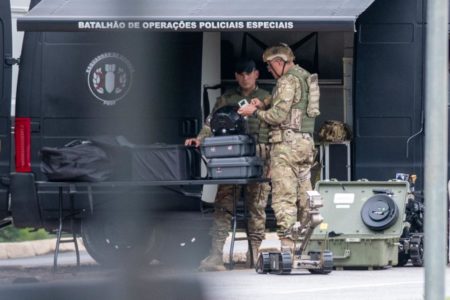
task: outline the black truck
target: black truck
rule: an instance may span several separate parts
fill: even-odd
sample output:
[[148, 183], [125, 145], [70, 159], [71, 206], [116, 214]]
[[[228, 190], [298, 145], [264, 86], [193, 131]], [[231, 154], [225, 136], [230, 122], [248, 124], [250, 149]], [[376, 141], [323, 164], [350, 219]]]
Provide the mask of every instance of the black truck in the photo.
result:
[[[179, 248], [203, 255], [208, 244], [207, 232], [211, 219], [201, 214], [200, 187], [174, 187], [140, 184], [128, 179], [90, 186], [77, 183], [61, 186], [49, 183], [41, 171], [39, 153], [42, 147], [60, 147], [73, 139], [92, 139], [99, 136], [123, 136], [132, 143], [142, 145], [158, 143], [182, 144], [186, 138], [196, 135], [215, 100], [210, 86], [220, 84], [221, 89], [234, 84], [232, 66], [239, 56], [246, 55], [255, 59], [261, 72], [259, 84], [269, 89], [275, 84], [260, 58], [264, 47], [282, 41], [294, 48], [297, 62], [308, 70], [319, 74], [321, 89], [321, 115], [316, 121], [316, 129], [326, 120], [340, 120], [350, 125], [354, 133], [350, 148], [331, 144], [331, 160], [324, 162], [330, 169], [330, 177], [345, 180], [364, 178], [371, 180], [387, 180], [399, 173], [417, 174], [416, 190], [423, 186], [423, 75], [425, 19], [425, 0], [366, 0], [362, 1], [290, 0], [282, 3], [246, 1], [238, 6], [225, 1], [158, 1], [32, 0], [30, 13], [18, 20], [18, 30], [25, 31], [20, 62], [12, 57], [10, 9], [9, 1], [0, 1], [0, 54], [2, 65], [0, 76], [0, 143], [0, 218], [13, 223], [15, 227], [44, 228], [50, 231], [69, 231], [82, 235], [88, 252], [101, 263], [114, 264], [138, 251], [149, 253], [168, 253], [168, 249]], [[11, 116], [11, 68], [16, 63], [20, 63], [15, 113]], [[345, 160], [351, 151], [350, 161]]]

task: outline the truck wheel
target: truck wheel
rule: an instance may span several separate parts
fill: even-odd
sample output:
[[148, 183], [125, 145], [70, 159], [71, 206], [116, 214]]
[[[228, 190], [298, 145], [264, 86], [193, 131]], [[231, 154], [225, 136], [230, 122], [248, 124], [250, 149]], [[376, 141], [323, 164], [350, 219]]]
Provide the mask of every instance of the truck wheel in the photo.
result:
[[141, 265], [145, 262], [149, 262], [152, 257], [157, 255], [156, 241], [158, 238], [157, 228], [135, 215], [108, 216], [100, 215], [95, 215], [82, 221], [81, 230], [82, 238], [87, 252], [101, 265], [112, 267], [136, 263]]
[[163, 264], [178, 267], [187, 268], [198, 267], [201, 261], [209, 254], [211, 246], [211, 236], [209, 232], [212, 225], [212, 216], [203, 215], [198, 212], [184, 212], [178, 211], [176, 212], [162, 214], [163, 217], [155, 218], [154, 226], [157, 246], [158, 260]]

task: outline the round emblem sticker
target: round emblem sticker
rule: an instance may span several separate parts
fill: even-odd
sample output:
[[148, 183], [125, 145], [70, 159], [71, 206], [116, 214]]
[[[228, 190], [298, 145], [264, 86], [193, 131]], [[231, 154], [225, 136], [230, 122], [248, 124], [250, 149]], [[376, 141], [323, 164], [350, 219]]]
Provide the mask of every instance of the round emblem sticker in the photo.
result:
[[134, 69], [129, 60], [121, 54], [113, 52], [107, 52], [96, 57], [91, 61], [86, 70], [89, 90], [91, 91], [92, 95], [106, 105], [113, 105], [127, 94], [130, 89], [132, 82], [132, 77]]

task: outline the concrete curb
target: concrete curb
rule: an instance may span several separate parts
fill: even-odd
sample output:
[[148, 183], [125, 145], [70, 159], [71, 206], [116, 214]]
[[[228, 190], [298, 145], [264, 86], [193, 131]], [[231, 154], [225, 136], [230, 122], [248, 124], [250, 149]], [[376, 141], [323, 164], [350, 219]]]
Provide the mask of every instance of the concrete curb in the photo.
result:
[[[52, 239], [9, 243], [0, 243], [0, 260], [19, 258], [30, 257], [49, 254], [53, 254], [56, 247], [56, 238]], [[236, 262], [245, 262], [247, 258], [248, 241], [244, 240], [245, 241], [236, 241], [234, 247], [233, 260]], [[279, 249], [280, 243], [276, 234], [277, 233], [266, 233], [266, 239], [262, 242], [260, 250], [265, 251], [274, 251], [274, 249]], [[231, 233], [230, 236], [227, 240], [224, 246], [224, 254], [223, 259], [225, 263], [229, 263], [229, 257]], [[60, 252], [76, 251], [73, 243], [60, 243]], [[77, 238], [80, 251], [86, 251], [81, 238]], [[245, 233], [239, 232], [235, 237], [245, 237]]]
[[[35, 256], [49, 254], [53, 254], [55, 250], [56, 246], [56, 239], [47, 239], [45, 240], [27, 241], [23, 242], [7, 243], [0, 243], [0, 259], [9, 259]], [[60, 251], [63, 252], [71, 251], [75, 251], [75, 247], [73, 243], [60, 243]], [[81, 237], [77, 239], [80, 252], [85, 250]]]

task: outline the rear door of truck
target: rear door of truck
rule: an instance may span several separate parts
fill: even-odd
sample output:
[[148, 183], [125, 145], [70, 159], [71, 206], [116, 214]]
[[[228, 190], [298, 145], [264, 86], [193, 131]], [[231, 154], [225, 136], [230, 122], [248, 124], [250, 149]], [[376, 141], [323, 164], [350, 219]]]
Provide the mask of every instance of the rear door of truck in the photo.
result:
[[[10, 1], [0, 1], [0, 63], [2, 67], [0, 74], [0, 176], [3, 176], [9, 173], [10, 169], [10, 155], [11, 151], [10, 146], [10, 122], [11, 100], [12, 60], [11, 12], [10, 5]], [[7, 216], [8, 204], [8, 187], [4, 182], [0, 181], [0, 220]]]

